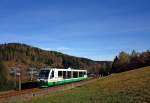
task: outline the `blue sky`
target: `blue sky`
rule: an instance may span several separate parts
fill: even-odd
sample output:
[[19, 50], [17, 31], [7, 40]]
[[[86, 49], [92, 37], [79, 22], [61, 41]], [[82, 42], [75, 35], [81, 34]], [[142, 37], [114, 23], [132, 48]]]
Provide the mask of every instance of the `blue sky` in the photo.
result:
[[48, 50], [54, 50], [62, 52], [67, 54], [76, 56], [89, 58], [95, 60], [113, 60], [116, 55], [121, 51], [131, 52], [134, 49], [141, 52], [146, 50], [150, 48], [150, 4], [150, 0], [0, 0], [0, 43], [18, 42], [27, 44]]

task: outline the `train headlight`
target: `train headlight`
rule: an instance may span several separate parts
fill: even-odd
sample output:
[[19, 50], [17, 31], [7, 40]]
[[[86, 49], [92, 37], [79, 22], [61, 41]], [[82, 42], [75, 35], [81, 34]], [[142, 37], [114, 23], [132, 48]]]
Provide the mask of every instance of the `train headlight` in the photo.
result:
[[47, 80], [44, 80], [44, 82], [47, 82]]
[[37, 79], [37, 82], [40, 82], [40, 79]]
[[40, 84], [43, 85], [47, 84], [49, 82], [46, 80], [40, 80]]

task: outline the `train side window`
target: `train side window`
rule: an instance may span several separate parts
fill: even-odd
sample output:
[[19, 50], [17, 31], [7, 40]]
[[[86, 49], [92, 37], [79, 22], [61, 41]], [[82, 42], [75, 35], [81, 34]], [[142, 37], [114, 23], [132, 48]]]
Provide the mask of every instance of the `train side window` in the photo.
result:
[[78, 78], [78, 72], [74, 71], [73, 74], [73, 78]]
[[63, 78], [66, 79], [67, 78], [67, 74], [66, 73], [68, 72], [64, 71], [63, 72]]
[[83, 72], [79, 72], [79, 77], [83, 77]]
[[61, 77], [62, 75], [62, 71], [58, 71], [58, 77]]
[[67, 77], [68, 79], [71, 78], [71, 71], [68, 71], [67, 73]]
[[54, 77], [54, 72], [53, 69], [50, 77], [50, 79]]

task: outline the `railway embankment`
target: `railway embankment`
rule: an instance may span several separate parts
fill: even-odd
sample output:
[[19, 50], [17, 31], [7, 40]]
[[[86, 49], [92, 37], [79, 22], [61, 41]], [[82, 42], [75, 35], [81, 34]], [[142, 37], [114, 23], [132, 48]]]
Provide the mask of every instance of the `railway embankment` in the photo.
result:
[[68, 91], [76, 87], [82, 86], [83, 85], [88, 84], [98, 79], [96, 78], [90, 78], [88, 79], [83, 81], [70, 83], [62, 85], [58, 85], [47, 88], [35, 88], [27, 89], [20, 91], [11, 91], [5, 92], [0, 94], [0, 103], [7, 103], [15, 101], [19, 99], [24, 101], [34, 99], [32, 98], [39, 97], [48, 95], [50, 96], [51, 94], [51, 96], [55, 94], [55, 93], [64, 92]]

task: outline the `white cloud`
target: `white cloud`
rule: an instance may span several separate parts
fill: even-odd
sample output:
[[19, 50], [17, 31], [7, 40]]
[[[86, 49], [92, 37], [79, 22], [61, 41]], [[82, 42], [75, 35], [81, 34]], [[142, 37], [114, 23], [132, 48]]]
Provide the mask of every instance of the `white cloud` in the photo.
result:
[[66, 51], [71, 50], [71, 48], [65, 47], [58, 47], [60, 48], [56, 48], [56, 50], [61, 51]]
[[51, 48], [41, 48], [41, 49], [50, 51], [54, 49]]
[[59, 47], [57, 48], [41, 48], [44, 50], [56, 51], [61, 52], [68, 52], [72, 50], [71, 48], [65, 47]]

